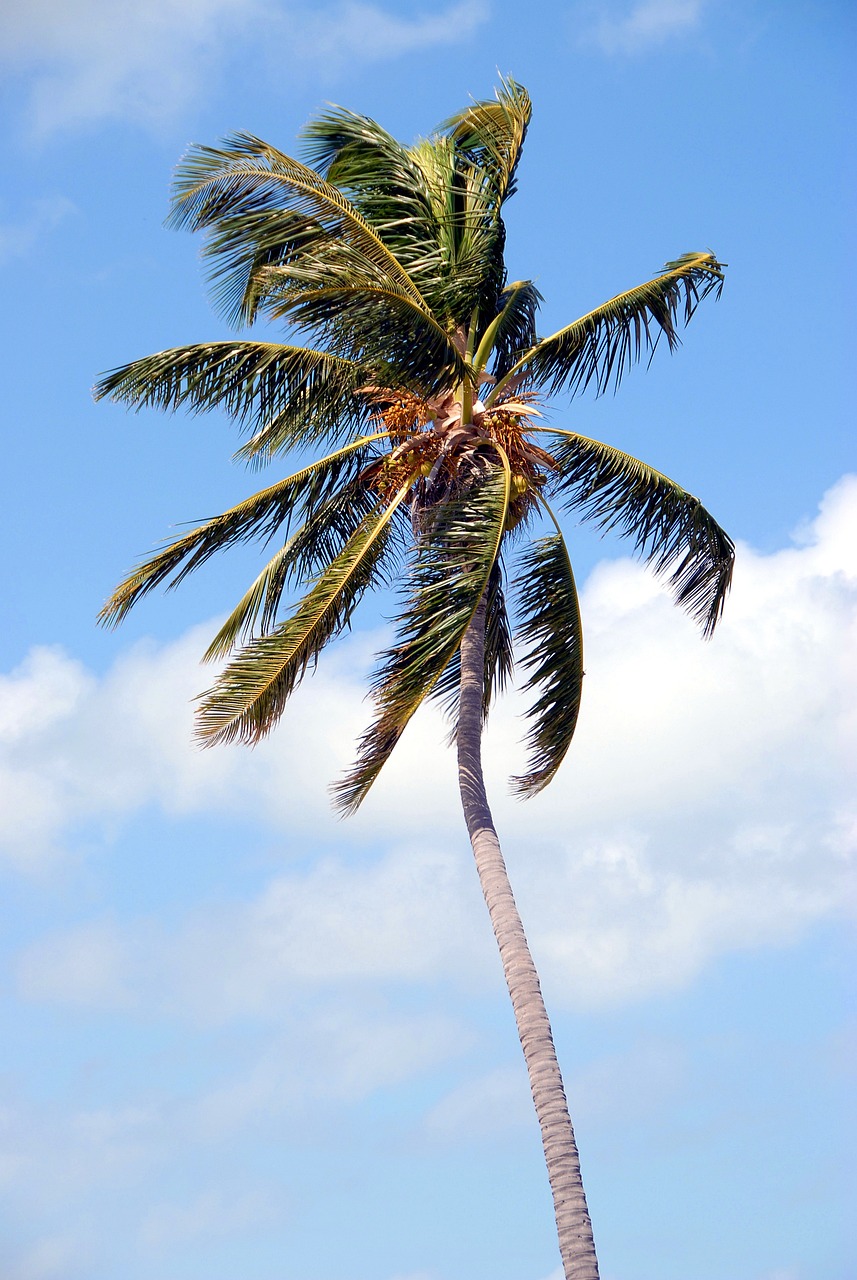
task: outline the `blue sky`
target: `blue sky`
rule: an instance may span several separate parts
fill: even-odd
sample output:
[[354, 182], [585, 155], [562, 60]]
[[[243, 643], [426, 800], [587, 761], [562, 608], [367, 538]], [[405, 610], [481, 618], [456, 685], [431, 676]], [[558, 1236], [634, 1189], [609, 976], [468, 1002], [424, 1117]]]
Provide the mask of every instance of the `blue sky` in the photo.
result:
[[196, 243], [163, 229], [171, 170], [187, 145], [246, 128], [290, 151], [304, 121], [330, 99], [372, 116], [408, 142], [510, 73], [530, 88], [536, 111], [509, 220], [509, 275], [538, 279], [546, 332], [692, 249], [712, 248], [729, 265], [723, 299], [700, 308], [678, 353], [631, 372], [617, 395], [556, 405], [554, 419], [641, 455], [697, 493], [739, 544], [736, 584], [719, 635], [705, 645], [622, 544], [568, 527], [581, 585], [589, 674], [578, 737], [552, 790], [524, 807], [507, 798], [504, 779], [520, 765], [514, 696], [494, 713], [485, 751], [496, 816], [551, 1012], [579, 1141], [604, 1280], [851, 1280], [856, 1252], [844, 1225], [853, 1124], [849, 1128], [848, 872], [855, 845], [855, 534], [852, 94], [855, 17], [849, 4], [785, 0], [615, 0], [522, 6], [506, 0], [360, 4], [271, 0], [34, 0], [0, 16], [5, 163], [0, 190], [0, 264], [4, 299], [3, 631], [0, 635], [0, 840], [4, 965], [0, 1075], [0, 1273], [19, 1280], [559, 1280], [550, 1203], [522, 1063], [460, 817], [443, 727], [430, 712], [417, 718], [361, 813], [344, 825], [328, 813], [326, 785], [346, 763], [365, 717], [364, 676], [386, 631], [381, 601], [301, 690], [276, 736], [258, 750], [192, 748], [190, 700], [209, 682], [197, 659], [254, 568], [252, 551], [210, 567], [176, 595], [149, 598], [118, 634], [95, 629], [99, 604], [126, 569], [178, 523], [221, 511], [259, 483], [230, 463], [235, 431], [223, 419], [132, 415], [88, 397], [97, 373], [149, 351], [227, 335], [205, 296]]

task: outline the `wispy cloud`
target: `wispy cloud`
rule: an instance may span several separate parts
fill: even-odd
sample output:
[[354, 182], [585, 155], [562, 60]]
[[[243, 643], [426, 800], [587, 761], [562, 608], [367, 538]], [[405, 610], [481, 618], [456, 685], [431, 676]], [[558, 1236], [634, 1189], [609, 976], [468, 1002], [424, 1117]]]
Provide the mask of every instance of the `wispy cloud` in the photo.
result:
[[302, 0], [146, 0], [32, 0], [28, 5], [6, 5], [0, 17], [0, 61], [25, 78], [27, 123], [37, 138], [117, 119], [152, 125], [172, 118], [216, 79], [226, 56], [239, 47], [263, 54], [260, 65], [265, 65], [273, 44], [304, 66], [324, 66], [326, 73], [339, 67], [394, 58], [420, 48], [445, 44], [471, 33], [487, 16], [487, 0], [458, 0], [445, 8], [405, 18], [382, 5], [348, 0], [319, 7]]
[[441, 11], [431, 10], [421, 17], [405, 18], [374, 5], [348, 0], [327, 10], [311, 10], [286, 16], [283, 21], [289, 25], [298, 52], [316, 60], [322, 60], [327, 68], [340, 67], [352, 61], [372, 63], [389, 59], [426, 47], [449, 44], [467, 37], [488, 18], [488, 0], [462, 0]]
[[200, 1239], [228, 1235], [241, 1230], [266, 1226], [282, 1215], [283, 1206], [269, 1190], [239, 1191], [217, 1188], [203, 1191], [186, 1202], [168, 1201], [152, 1207], [141, 1226], [141, 1238], [144, 1245], [157, 1250], [170, 1248]]
[[524, 1063], [520, 1062], [510, 1066], [498, 1068], [480, 1076], [469, 1077], [442, 1097], [423, 1117], [423, 1129], [431, 1142], [458, 1143], [465, 1134], [469, 1142], [483, 1139], [494, 1140], [498, 1134], [531, 1124], [532, 1103]]
[[580, 9], [584, 27], [582, 39], [586, 43], [595, 45], [608, 54], [638, 54], [660, 45], [675, 37], [686, 34], [700, 26], [707, 0], [638, 0], [633, 5], [618, 4], [613, 0], [602, 0], [595, 8]]
[[83, 1280], [91, 1271], [93, 1258], [92, 1251], [85, 1240], [86, 1228], [65, 1234], [47, 1236], [33, 1242], [20, 1257], [14, 1258], [3, 1257], [5, 1280]]
[[150, 123], [169, 118], [195, 95], [217, 58], [224, 41], [240, 36], [242, 22], [252, 23], [258, 0], [195, 0], [177, 5], [171, 0], [143, 0], [138, 5], [128, 0], [34, 0], [28, 5], [6, 5], [0, 24], [0, 60], [24, 75], [26, 116], [30, 130], [36, 137], [76, 129], [107, 119], [125, 118]]
[[24, 256], [71, 214], [76, 212], [76, 206], [65, 196], [54, 196], [33, 200], [21, 215], [9, 220], [0, 220], [0, 266], [12, 259]]
[[[153, 1082], [143, 1098], [130, 1103], [104, 1098], [66, 1109], [60, 1101], [38, 1107], [13, 1097], [11, 1107], [5, 1103], [14, 1086], [5, 1078], [0, 1089], [0, 1191], [24, 1204], [38, 1204], [40, 1219], [69, 1213], [80, 1222], [87, 1219], [81, 1209], [91, 1195], [114, 1201], [118, 1218], [130, 1208], [122, 1192], [145, 1176], [156, 1175], [176, 1154], [176, 1143], [184, 1156], [205, 1151], [207, 1179], [197, 1196], [185, 1201], [165, 1179], [140, 1225], [139, 1241], [144, 1253], [258, 1226], [270, 1217], [273, 1202], [263, 1187], [236, 1186], [235, 1139], [237, 1134], [289, 1130], [292, 1141], [300, 1129], [317, 1132], [319, 1102], [340, 1113], [380, 1088], [392, 1088], [412, 1078], [430, 1078], [441, 1063], [459, 1060], [472, 1048], [474, 1035], [465, 1022], [444, 1012], [406, 1013], [378, 1007], [379, 1000], [350, 997], [337, 1001], [315, 1002], [281, 1034], [269, 1038], [262, 1049], [250, 1033], [240, 1037], [233, 1054], [215, 1055], [215, 1069], [201, 1073], [194, 1088], [171, 1093]], [[19, 1280], [64, 1280], [71, 1270], [22, 1270]], [[188, 1044], [201, 1045], [191, 1032]], [[274, 1211], [282, 1218], [282, 1200]]]

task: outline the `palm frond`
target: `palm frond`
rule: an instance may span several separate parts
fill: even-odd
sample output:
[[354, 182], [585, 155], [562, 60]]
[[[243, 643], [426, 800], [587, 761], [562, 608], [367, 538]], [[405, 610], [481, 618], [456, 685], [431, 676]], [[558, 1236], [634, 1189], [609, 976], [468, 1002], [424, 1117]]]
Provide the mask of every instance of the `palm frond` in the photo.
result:
[[435, 137], [419, 142], [411, 151], [414, 162], [422, 171], [437, 231], [441, 267], [439, 284], [432, 292], [432, 308], [437, 316], [454, 327], [460, 324], [467, 325], [474, 311], [493, 317], [505, 280], [505, 267], [503, 261], [504, 233], [490, 176], [470, 161], [463, 161], [450, 138]]
[[340, 431], [345, 424], [356, 425], [366, 405], [354, 394], [366, 375], [356, 362], [322, 351], [270, 342], [223, 341], [172, 348], [131, 362], [102, 375], [94, 389], [95, 399], [109, 398], [135, 408], [154, 407], [171, 411], [185, 406], [195, 413], [218, 408], [252, 429], [272, 417], [288, 415], [290, 422]]
[[467, 153], [475, 165], [491, 173], [499, 202], [503, 201], [514, 193], [515, 175], [532, 113], [531, 100], [526, 90], [510, 78], [502, 78], [494, 99], [477, 102], [446, 120], [439, 128], [438, 132], [449, 135], [459, 151]]
[[288, 699], [327, 643], [346, 627], [364, 590], [374, 581], [390, 541], [390, 522], [397, 507], [406, 499], [407, 487], [403, 487], [387, 507], [379, 507], [361, 523], [360, 528], [336, 559], [326, 567], [290, 617], [272, 633], [249, 642], [223, 670], [212, 688], [202, 695], [197, 712], [197, 736], [206, 745], [235, 741], [256, 743], [273, 728], [281, 716]]
[[[239, 642], [246, 643], [256, 635], [268, 635], [278, 623], [281, 604], [287, 589], [294, 584], [303, 584], [316, 577], [339, 556], [377, 505], [377, 496], [359, 474], [338, 487], [330, 497], [314, 505], [306, 521], [293, 533], [268, 562], [220, 628], [203, 657], [204, 662], [226, 657]], [[385, 550], [383, 562], [376, 566], [373, 581], [376, 586], [389, 585], [385, 566], [389, 564], [392, 571], [397, 561], [402, 530], [394, 516]]]
[[227, 618], [210, 643], [203, 657], [203, 661], [213, 661], [225, 657], [241, 642], [245, 643], [252, 639], [255, 626], [261, 621], [261, 634], [270, 633], [287, 581], [287, 568], [290, 557], [292, 539], [289, 539], [268, 562]]
[[358, 360], [366, 371], [394, 367], [397, 386], [416, 381], [430, 394], [468, 377], [468, 369], [451, 340], [450, 332], [402, 290], [352, 275], [320, 286], [309, 285], [292, 269], [272, 268], [266, 274], [266, 312], [274, 319], [285, 319], [314, 332], [348, 358]]
[[388, 433], [382, 432], [359, 440], [277, 482], [171, 542], [141, 563], [115, 590], [100, 612], [99, 621], [108, 626], [117, 626], [137, 602], [157, 585], [168, 580], [168, 587], [173, 588], [214, 554], [230, 545], [253, 538], [268, 539], [287, 525], [297, 510], [311, 511], [328, 500], [342, 484], [355, 477], [364, 463], [367, 446]]
[[721, 615], [732, 578], [734, 559], [734, 543], [697, 499], [664, 474], [616, 448], [573, 433], [550, 428], [532, 428], [555, 435], [560, 443], [551, 451], [559, 470], [549, 479], [549, 492], [559, 498], [563, 505], [603, 528], [632, 538], [636, 552], [666, 578], [676, 600], [702, 628], [706, 637], [711, 635]]
[[382, 654], [372, 683], [378, 716], [361, 738], [355, 765], [333, 789], [334, 803], [341, 813], [352, 812], [359, 806], [420, 704], [431, 692], [458, 649], [466, 629], [487, 586], [502, 538], [509, 500], [510, 472], [504, 454], [502, 467], [494, 466], [484, 480], [475, 482], [469, 492], [436, 508], [435, 518], [420, 539], [408, 581], [405, 606], [399, 620], [395, 645]]
[[542, 297], [532, 281], [520, 281], [506, 287], [498, 300], [498, 313], [484, 330], [474, 360], [474, 366], [480, 371], [485, 368], [493, 354], [494, 364], [492, 375], [496, 380], [503, 376], [523, 349], [528, 349], [536, 341], [535, 316]]
[[332, 103], [327, 110], [304, 126], [300, 134], [303, 144], [303, 153], [310, 166], [326, 180], [348, 194], [351, 189], [361, 192], [373, 186], [409, 192], [419, 183], [419, 172], [412, 164], [407, 150], [375, 120]]
[[[361, 471], [332, 492], [330, 497], [314, 506], [308, 514], [304, 524], [289, 538], [289, 551], [287, 561], [288, 581], [302, 583], [315, 577], [323, 567], [337, 557], [377, 504], [377, 495], [367, 482]], [[398, 508], [393, 521], [393, 529], [397, 543], [401, 541], [401, 528], [398, 518], [404, 509]]]
[[223, 148], [196, 146], [190, 150], [179, 167], [174, 185], [169, 225], [212, 232], [205, 254], [214, 261], [212, 280], [215, 294], [234, 321], [250, 321], [259, 302], [255, 273], [260, 265], [332, 254], [341, 267], [349, 265], [363, 275], [391, 284], [409, 294], [417, 304], [429, 309], [414, 281], [379, 235], [342, 192], [310, 168], [251, 135], [237, 132], [224, 140]]
[[519, 795], [534, 795], [547, 786], [557, 771], [571, 743], [580, 710], [583, 675], [583, 651], [582, 628], [577, 590], [565, 542], [557, 525], [556, 533], [530, 543], [521, 554], [514, 586], [518, 601], [516, 647], [525, 652], [518, 664], [530, 673], [523, 689], [538, 694], [526, 715], [530, 724], [525, 739], [529, 753], [527, 773], [512, 779], [513, 790]]
[[672, 351], [679, 343], [677, 324], [679, 318], [687, 325], [700, 302], [712, 291], [719, 297], [723, 284], [723, 268], [712, 253], [689, 253], [670, 263], [654, 279], [621, 294], [531, 347], [513, 363], [485, 402], [491, 404], [514, 376], [540, 386], [546, 385], [552, 394], [566, 386], [574, 394], [594, 384], [599, 395], [612, 384], [616, 388], [626, 370], [646, 352], [651, 358], [662, 335]]
[[376, 231], [404, 267], [430, 306], [438, 282], [441, 266], [438, 231], [422, 171], [409, 152], [375, 121], [336, 105], [308, 124], [303, 131], [304, 153], [310, 165], [330, 183], [344, 192], [354, 206]]
[[446, 304], [457, 320], [467, 321], [474, 310], [487, 316], [495, 314], [498, 308], [498, 300], [507, 279], [504, 260], [505, 230], [488, 173], [475, 164], [468, 164], [459, 175], [457, 184], [453, 188], [453, 216], [450, 224], [455, 246], [454, 268], [446, 287]]

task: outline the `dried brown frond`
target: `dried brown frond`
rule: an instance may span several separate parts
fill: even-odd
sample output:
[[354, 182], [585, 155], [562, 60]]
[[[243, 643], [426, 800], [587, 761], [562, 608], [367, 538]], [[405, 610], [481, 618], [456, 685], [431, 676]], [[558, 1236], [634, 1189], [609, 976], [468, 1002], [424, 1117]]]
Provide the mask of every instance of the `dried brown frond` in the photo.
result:
[[410, 391], [368, 384], [360, 389], [362, 395], [372, 404], [378, 406], [378, 412], [373, 415], [373, 420], [381, 424], [395, 436], [408, 436], [418, 430], [422, 430], [436, 419], [437, 414], [430, 401]]

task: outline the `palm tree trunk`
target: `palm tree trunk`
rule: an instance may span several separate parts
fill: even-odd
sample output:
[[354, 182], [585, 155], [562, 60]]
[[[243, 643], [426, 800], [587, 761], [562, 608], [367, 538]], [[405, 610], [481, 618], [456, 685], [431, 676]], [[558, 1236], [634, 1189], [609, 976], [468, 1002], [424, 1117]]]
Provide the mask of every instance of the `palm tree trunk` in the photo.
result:
[[460, 794], [478, 873], [499, 949], [529, 1076], [532, 1094], [539, 1123], [554, 1204], [560, 1250], [566, 1280], [598, 1280], [598, 1267], [590, 1221], [580, 1172], [579, 1157], [549, 1023], [538, 978], [517, 909], [486, 796], [481, 761], [482, 703], [484, 671], [484, 639], [486, 602], [483, 598], [461, 643], [461, 681], [457, 740]]

